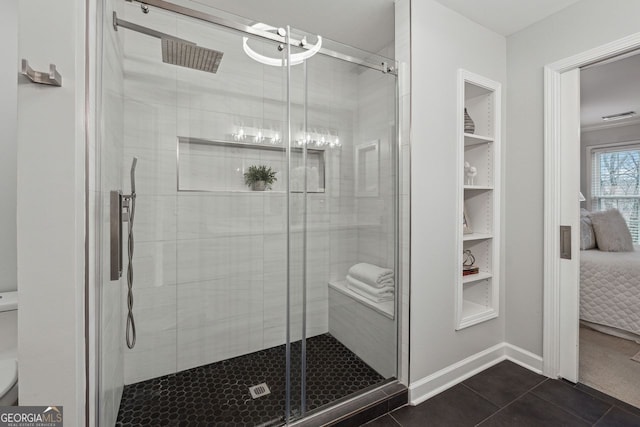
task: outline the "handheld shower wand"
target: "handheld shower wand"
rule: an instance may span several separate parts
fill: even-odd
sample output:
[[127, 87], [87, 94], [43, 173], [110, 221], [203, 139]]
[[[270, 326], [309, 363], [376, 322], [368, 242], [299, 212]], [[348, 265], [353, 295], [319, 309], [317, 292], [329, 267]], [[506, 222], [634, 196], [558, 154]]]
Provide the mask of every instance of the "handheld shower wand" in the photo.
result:
[[135, 186], [135, 171], [138, 159], [137, 157], [133, 157], [133, 159], [130, 173], [131, 181], [131, 189], [133, 195], [136, 191]]
[[135, 171], [138, 158], [134, 157], [132, 162], [130, 174], [131, 180], [131, 194], [128, 196], [123, 196], [124, 201], [123, 206], [128, 208], [128, 256], [127, 279], [127, 307], [128, 311], [127, 315], [126, 332], [126, 344], [129, 349], [133, 349], [136, 342], [136, 330], [133, 312], [133, 273], [133, 264], [134, 242], [133, 228], [135, 212], [136, 198]]

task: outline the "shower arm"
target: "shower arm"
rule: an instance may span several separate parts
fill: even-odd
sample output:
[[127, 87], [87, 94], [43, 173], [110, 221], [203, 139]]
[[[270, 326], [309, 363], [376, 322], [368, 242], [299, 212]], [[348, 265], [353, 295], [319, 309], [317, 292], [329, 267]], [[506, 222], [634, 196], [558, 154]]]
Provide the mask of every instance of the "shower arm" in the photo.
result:
[[171, 39], [179, 41], [188, 44], [196, 45], [193, 42], [176, 37], [172, 35], [168, 34], [146, 27], [121, 19], [117, 17], [117, 13], [114, 11], [112, 15], [113, 17], [113, 28], [117, 31], [119, 27], [125, 28], [142, 34], [160, 39]]

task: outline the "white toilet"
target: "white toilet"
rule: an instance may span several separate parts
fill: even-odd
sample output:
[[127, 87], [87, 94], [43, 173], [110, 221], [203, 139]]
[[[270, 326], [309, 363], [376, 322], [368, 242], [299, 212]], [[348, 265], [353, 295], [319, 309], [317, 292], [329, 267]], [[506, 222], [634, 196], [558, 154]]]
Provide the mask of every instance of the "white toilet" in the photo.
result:
[[18, 396], [18, 379], [17, 356], [17, 315], [18, 303], [17, 292], [7, 292], [5, 293], [0, 293], [0, 406], [11, 406], [17, 404]]

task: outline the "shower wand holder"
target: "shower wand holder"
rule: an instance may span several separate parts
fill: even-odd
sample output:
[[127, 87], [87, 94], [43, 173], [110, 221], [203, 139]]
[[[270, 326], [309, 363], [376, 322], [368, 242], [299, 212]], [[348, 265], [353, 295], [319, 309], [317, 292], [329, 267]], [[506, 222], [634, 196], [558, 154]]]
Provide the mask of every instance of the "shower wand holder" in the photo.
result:
[[123, 242], [122, 238], [123, 234], [123, 223], [130, 220], [131, 205], [135, 197], [135, 193], [128, 195], [123, 195], [120, 190], [110, 191], [110, 259], [111, 263], [110, 274], [110, 281], [118, 280], [121, 278], [123, 269]]

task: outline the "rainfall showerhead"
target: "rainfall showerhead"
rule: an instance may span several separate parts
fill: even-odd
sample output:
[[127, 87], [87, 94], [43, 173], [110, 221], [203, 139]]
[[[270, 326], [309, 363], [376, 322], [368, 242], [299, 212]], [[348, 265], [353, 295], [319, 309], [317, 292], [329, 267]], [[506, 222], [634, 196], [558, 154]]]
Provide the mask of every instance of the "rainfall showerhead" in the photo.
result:
[[117, 32], [118, 27], [122, 27], [131, 30], [150, 36], [161, 39], [162, 55], [163, 62], [170, 64], [207, 72], [212, 73], [216, 73], [220, 64], [224, 52], [218, 51], [198, 46], [194, 43], [133, 23], [118, 18], [115, 10], [112, 15], [114, 28]]
[[171, 38], [161, 38], [162, 52], [162, 58], [163, 62], [174, 65], [190, 68], [196, 70], [212, 73], [216, 73], [220, 64], [224, 52], [218, 51], [198, 46], [196, 44], [182, 40]]

